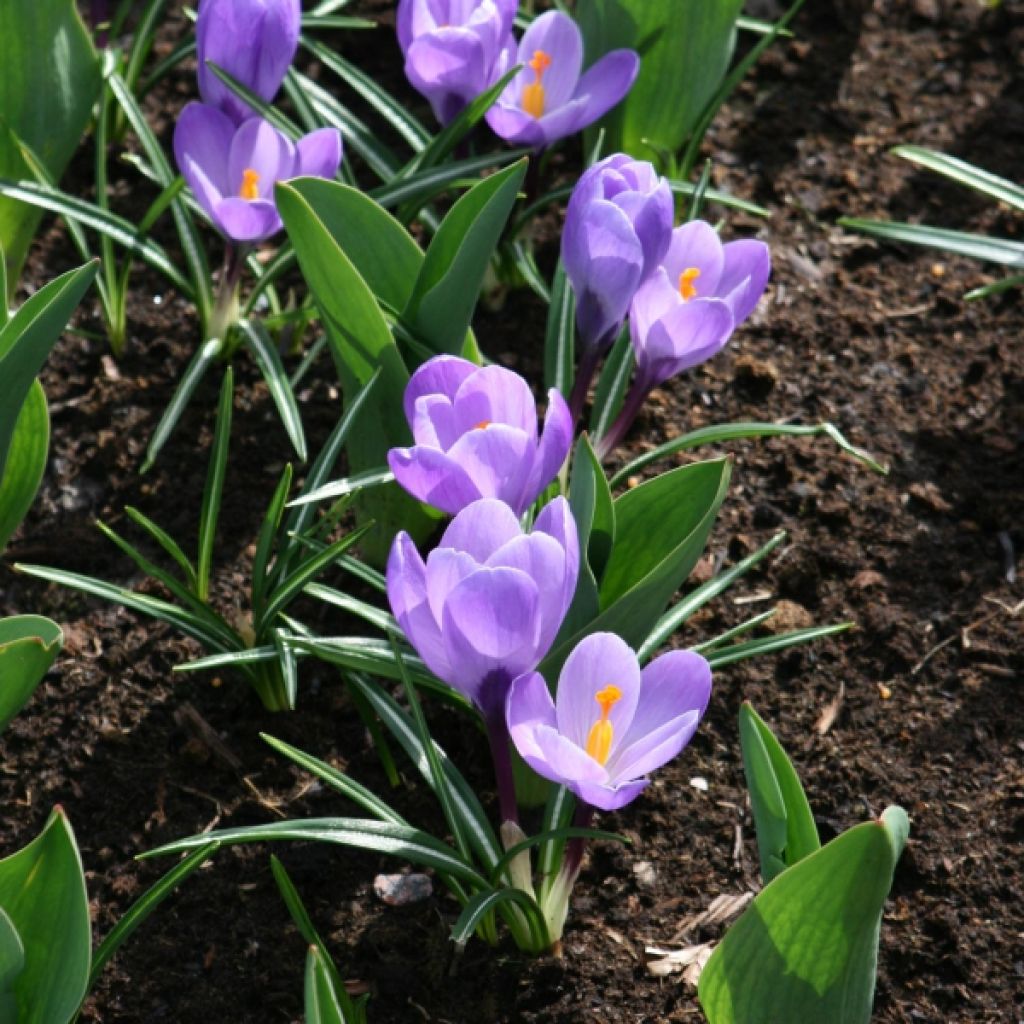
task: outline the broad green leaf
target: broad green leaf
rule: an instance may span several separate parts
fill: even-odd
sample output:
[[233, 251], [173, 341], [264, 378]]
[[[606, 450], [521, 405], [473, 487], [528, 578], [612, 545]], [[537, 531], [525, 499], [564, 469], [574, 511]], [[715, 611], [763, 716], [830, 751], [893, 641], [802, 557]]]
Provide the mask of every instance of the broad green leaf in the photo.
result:
[[698, 997], [710, 1024], [776, 1024], [780, 1022], [827, 1022], [831, 1024], [868, 1024], [871, 1016], [882, 914], [897, 862], [906, 842], [909, 826], [907, 814], [899, 807], [888, 807], [880, 819], [855, 826], [781, 874], [765, 887], [718, 945], [700, 976]]
[[[323, 318], [347, 404], [351, 402], [379, 370], [380, 376], [360, 415], [360, 430], [348, 438], [349, 469], [356, 473], [385, 466], [388, 449], [411, 443], [411, 434], [403, 413], [403, 396], [409, 375], [374, 293], [324, 221], [301, 193], [289, 184], [276, 185], [277, 204], [307, 282]], [[378, 524], [365, 548], [368, 560], [381, 564], [398, 528], [405, 528], [414, 536], [423, 535], [433, 522], [422, 506], [393, 483], [360, 498], [358, 507], [362, 520], [372, 519]]]
[[22, 615], [0, 619], [0, 733], [27, 701], [54, 661], [62, 646], [63, 636], [61, 628], [49, 619], [33, 615]]
[[24, 966], [13, 987], [18, 1009], [17, 1024], [63, 1024], [75, 1014], [87, 990], [91, 953], [91, 932], [87, 891], [79, 855], [71, 827], [62, 809], [57, 807], [50, 815], [41, 834], [22, 849], [0, 861], [0, 904], [18, 933], [24, 949]]
[[18, 932], [10, 918], [0, 907], [0, 1020], [7, 1022], [16, 1022], [18, 1017], [17, 998], [14, 991], [14, 985], [25, 966], [25, 951]]
[[22, 520], [33, 502], [46, 466], [49, 443], [49, 419], [46, 398], [40, 383], [35, 379], [16, 420], [5, 467], [0, 471], [0, 553]]
[[[0, 177], [10, 179], [34, 177], [22, 154], [20, 143], [26, 144], [38, 157], [53, 179], [60, 178], [85, 132], [100, 85], [99, 61], [72, 0], [10, 0], [0, 4], [0, 143]], [[41, 215], [38, 210], [6, 198], [0, 200], [0, 241], [7, 264], [9, 289], [13, 289]]]
[[869, 220], [854, 218], [839, 218], [840, 226], [888, 240], [933, 248], [1015, 268], [1024, 268], [1024, 243], [1011, 240], [922, 225]]
[[796, 771], [776, 738], [748, 701], [744, 702], [739, 712], [739, 729], [744, 768], [755, 823], [763, 881], [766, 885], [777, 875], [820, 848], [820, 842], [810, 807]]
[[642, 58], [638, 78], [624, 100], [600, 122], [606, 133], [605, 148], [607, 152], [625, 151], [642, 160], [677, 151], [696, 126], [702, 112], [724, 78], [735, 46], [736, 20], [743, 7], [743, 0], [715, 0], [711, 2], [654, 3], [649, 0], [591, 0], [577, 6], [577, 17], [584, 35], [587, 65], [593, 64], [604, 53], [624, 47], [636, 50]]
[[402, 319], [414, 334], [437, 353], [461, 354], [489, 261], [496, 247], [526, 172], [528, 161], [524, 159], [484, 179], [455, 203], [431, 241]]
[[36, 376], [97, 272], [98, 263], [93, 262], [63, 275], [50, 282], [29, 298], [0, 331], [0, 478], [3, 473], [12, 436], [19, 413]]

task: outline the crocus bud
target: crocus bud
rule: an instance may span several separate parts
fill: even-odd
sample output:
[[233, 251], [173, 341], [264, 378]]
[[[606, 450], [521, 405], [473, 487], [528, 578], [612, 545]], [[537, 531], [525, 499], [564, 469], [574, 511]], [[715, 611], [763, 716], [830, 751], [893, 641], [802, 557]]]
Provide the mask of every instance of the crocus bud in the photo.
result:
[[275, 205], [273, 190], [276, 182], [300, 176], [334, 177], [342, 158], [341, 134], [334, 127], [318, 130], [293, 143], [262, 118], [252, 117], [238, 126], [225, 113], [214, 107], [194, 102], [186, 106], [176, 124], [173, 143], [177, 164], [200, 205], [225, 237], [233, 242], [248, 243], [262, 241], [277, 232], [283, 225]]
[[480, 497], [500, 498], [520, 516], [557, 474], [571, 447], [573, 429], [566, 402], [556, 390], [550, 390], [543, 430], [538, 437], [536, 404], [525, 380], [513, 371], [494, 365], [483, 368], [454, 356], [438, 356], [423, 364], [411, 377], [404, 396], [405, 412], [416, 443], [413, 447], [391, 449], [387, 460], [399, 484], [420, 500], [454, 515]]
[[634, 51], [622, 49], [609, 52], [581, 75], [583, 52], [582, 34], [571, 17], [558, 11], [549, 11], [537, 17], [523, 35], [517, 50], [505, 49], [499, 58], [494, 81], [516, 64], [524, 65], [485, 116], [493, 131], [508, 143], [542, 149], [559, 139], [574, 134], [601, 117], [621, 100], [631, 88], [639, 70], [639, 57]]
[[549, 650], [574, 595], [579, 567], [579, 545], [575, 522], [566, 500], [559, 496], [541, 510], [530, 533], [525, 533], [511, 508], [496, 499], [483, 499], [468, 506], [452, 520], [437, 547], [423, 561], [410, 537], [403, 531], [396, 536], [387, 565], [387, 591], [392, 610], [410, 643], [433, 673], [469, 698], [491, 723], [504, 722], [506, 693], [513, 678], [536, 667]]
[[576, 316], [583, 346], [603, 350], [610, 345], [619, 332], [637, 288], [652, 274], [665, 256], [672, 238], [674, 206], [669, 184], [648, 162], [635, 160], [624, 154], [613, 154], [585, 171], [570, 196], [562, 238], [562, 259], [576, 298]]
[[543, 777], [566, 786], [584, 803], [610, 812], [634, 800], [648, 783], [647, 775], [677, 755], [691, 739], [708, 704], [711, 690], [711, 667], [701, 655], [687, 651], [672, 651], [655, 659], [641, 671], [635, 652], [614, 633], [594, 633], [584, 638], [568, 657], [561, 671], [554, 701], [543, 677], [535, 671], [515, 679], [507, 696], [506, 714], [511, 739], [526, 762]]
[[764, 291], [770, 274], [770, 254], [766, 244], [750, 238], [723, 245], [714, 229], [704, 221], [693, 221], [676, 229], [664, 261], [635, 295], [630, 312], [631, 335], [636, 359], [638, 385], [649, 390], [673, 376], [710, 358], [726, 344], [734, 329], [750, 315]]
[[519, 0], [398, 0], [397, 29], [400, 45], [405, 58], [405, 72], [411, 84], [428, 99], [439, 122], [446, 125], [473, 99], [488, 88], [499, 76], [495, 72], [500, 54], [506, 50], [514, 53], [515, 43], [511, 31]]
[[253, 115], [254, 111], [222, 82], [207, 65], [207, 61], [214, 63], [268, 103], [274, 98], [295, 55], [299, 35], [301, 15], [300, 0], [200, 0], [196, 27], [199, 93], [205, 103], [217, 107], [237, 123]]

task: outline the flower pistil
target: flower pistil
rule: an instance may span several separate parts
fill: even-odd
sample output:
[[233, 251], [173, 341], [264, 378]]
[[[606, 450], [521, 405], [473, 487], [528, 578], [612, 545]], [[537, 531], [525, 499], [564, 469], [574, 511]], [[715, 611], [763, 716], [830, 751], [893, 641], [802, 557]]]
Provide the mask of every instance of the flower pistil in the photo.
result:
[[595, 694], [595, 701], [601, 706], [601, 716], [592, 726], [589, 733], [586, 746], [587, 753], [602, 765], [606, 764], [614, 736], [613, 726], [608, 716], [612, 707], [621, 700], [623, 695], [620, 689], [612, 684], [608, 684]]

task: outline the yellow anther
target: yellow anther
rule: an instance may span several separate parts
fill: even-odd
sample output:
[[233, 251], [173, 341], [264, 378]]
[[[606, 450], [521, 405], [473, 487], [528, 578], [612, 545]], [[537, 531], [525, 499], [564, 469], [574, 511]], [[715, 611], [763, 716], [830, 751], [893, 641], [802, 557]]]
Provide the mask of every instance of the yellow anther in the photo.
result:
[[527, 66], [535, 73], [535, 81], [523, 87], [521, 101], [523, 110], [532, 117], [539, 119], [545, 113], [546, 93], [542, 81], [543, 75], [550, 67], [553, 59], [544, 51], [536, 50]]
[[618, 687], [609, 684], [595, 694], [595, 699], [601, 707], [601, 717], [593, 725], [588, 736], [586, 750], [589, 755], [603, 765], [607, 762], [614, 735], [613, 725], [608, 718], [611, 709], [622, 697], [622, 692]]
[[680, 274], [679, 283], [679, 291], [681, 296], [684, 301], [688, 301], [697, 296], [698, 292], [693, 283], [701, 274], [700, 268], [690, 267], [685, 270]]
[[258, 184], [260, 176], [259, 173], [251, 168], [246, 168], [243, 172], [243, 180], [239, 192], [239, 196], [243, 199], [250, 201], [255, 200], [259, 198]]
[[474, 425], [474, 429], [483, 430], [490, 426], [492, 421], [485, 419], [480, 421]]

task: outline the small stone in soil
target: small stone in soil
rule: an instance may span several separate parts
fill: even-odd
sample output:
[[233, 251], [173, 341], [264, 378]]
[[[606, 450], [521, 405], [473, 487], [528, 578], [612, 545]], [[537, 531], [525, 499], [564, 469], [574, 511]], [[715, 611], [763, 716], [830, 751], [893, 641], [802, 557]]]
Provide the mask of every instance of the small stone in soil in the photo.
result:
[[376, 876], [373, 885], [375, 894], [381, 901], [390, 906], [404, 906], [427, 900], [432, 894], [432, 883], [430, 877], [421, 873], [411, 873], [409, 874], [381, 874]]

